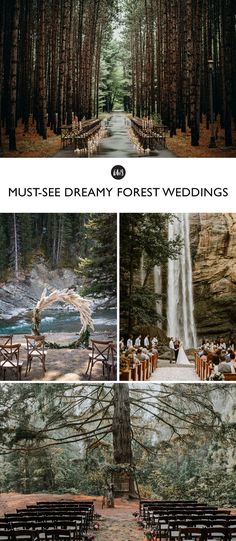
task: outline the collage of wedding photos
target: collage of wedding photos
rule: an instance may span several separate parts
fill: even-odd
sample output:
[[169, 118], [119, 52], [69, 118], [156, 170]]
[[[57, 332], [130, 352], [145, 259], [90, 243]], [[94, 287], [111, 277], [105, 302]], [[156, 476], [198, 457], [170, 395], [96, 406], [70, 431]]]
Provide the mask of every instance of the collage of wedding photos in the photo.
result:
[[0, 541], [236, 541], [236, 195], [234, 166], [236, 157], [236, 0], [0, 0], [0, 441]]

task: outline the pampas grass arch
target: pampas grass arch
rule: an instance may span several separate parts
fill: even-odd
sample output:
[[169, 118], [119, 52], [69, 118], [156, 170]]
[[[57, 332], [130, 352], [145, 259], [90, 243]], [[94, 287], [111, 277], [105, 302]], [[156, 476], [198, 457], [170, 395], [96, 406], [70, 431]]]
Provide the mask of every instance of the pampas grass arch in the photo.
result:
[[66, 289], [59, 291], [55, 290], [47, 296], [47, 289], [45, 288], [36, 306], [33, 310], [32, 321], [32, 329], [35, 335], [40, 335], [40, 329], [41, 317], [42, 311], [46, 309], [51, 305], [57, 302], [61, 302], [68, 305], [72, 305], [80, 314], [82, 326], [80, 334], [85, 333], [89, 328], [93, 330], [94, 328], [91, 315], [92, 317], [91, 301], [84, 299], [73, 290]]

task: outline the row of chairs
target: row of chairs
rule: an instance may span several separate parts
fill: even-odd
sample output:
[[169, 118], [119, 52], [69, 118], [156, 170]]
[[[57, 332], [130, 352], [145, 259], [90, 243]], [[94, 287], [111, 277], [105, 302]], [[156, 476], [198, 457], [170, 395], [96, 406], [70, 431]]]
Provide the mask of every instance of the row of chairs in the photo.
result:
[[[100, 341], [96, 340], [92, 340], [92, 348], [88, 361], [87, 369], [85, 374], [88, 375], [88, 379], [91, 379], [92, 375], [92, 371], [97, 362], [101, 363], [104, 378], [110, 380], [116, 379], [117, 355], [116, 347], [112, 340]], [[7, 335], [3, 336], [0, 336], [0, 363], [1, 379], [6, 380], [6, 371], [10, 369], [15, 372], [17, 379], [21, 381], [21, 375], [23, 362], [20, 358], [20, 352], [21, 344], [17, 343], [18, 344], [13, 343], [13, 335]], [[41, 362], [44, 373], [46, 372], [46, 358], [47, 352], [45, 349], [45, 336], [25, 335], [27, 355], [25, 377], [29, 371], [30, 372], [33, 358], [35, 358]]]
[[[15, 373], [18, 380], [21, 380], [21, 377], [23, 362], [20, 358], [20, 353], [21, 343], [13, 343], [13, 335], [2, 335], [0, 338], [0, 362], [1, 380], [3, 374], [3, 380], [7, 379], [6, 378], [6, 371], [9, 370], [13, 371]], [[46, 372], [46, 356], [47, 352], [45, 350], [45, 336], [25, 335], [26, 345], [26, 366], [25, 377], [29, 371], [30, 372], [33, 358], [37, 358], [37, 360], [41, 362], [42, 366], [44, 372]]]
[[0, 541], [73, 541], [85, 539], [87, 534], [88, 529], [92, 524], [94, 516], [94, 506], [93, 501], [81, 501], [77, 502], [71, 501], [69, 502], [39, 502], [35, 505], [28, 505], [26, 509], [17, 509], [15, 513], [6, 513], [4, 517], [0, 519]]
[[216, 541], [236, 541], [236, 516], [232, 516], [229, 510], [220, 510], [215, 506], [211, 506], [193, 501], [190, 502], [186, 501], [167, 501], [165, 502], [140, 500], [140, 513], [147, 527], [153, 528], [153, 532], [154, 538], [160, 539], [164, 538], [170, 541], [181, 541], [186, 539], [196, 541], [205, 541], [213, 539]]

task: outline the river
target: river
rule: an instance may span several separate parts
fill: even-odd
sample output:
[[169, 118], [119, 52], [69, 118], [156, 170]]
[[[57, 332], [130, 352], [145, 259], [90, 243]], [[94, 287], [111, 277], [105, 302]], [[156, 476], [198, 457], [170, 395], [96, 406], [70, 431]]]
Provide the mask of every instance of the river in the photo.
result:
[[[79, 333], [81, 328], [79, 315], [71, 310], [51, 310], [43, 313], [40, 329], [42, 333]], [[11, 334], [15, 335], [20, 334], [31, 334], [31, 320], [32, 312], [29, 313], [9, 321], [4, 320], [0, 320], [0, 335]], [[95, 333], [112, 333], [116, 331], [116, 309], [110, 309], [108, 310], [98, 310], [94, 311], [92, 318], [94, 325]]]

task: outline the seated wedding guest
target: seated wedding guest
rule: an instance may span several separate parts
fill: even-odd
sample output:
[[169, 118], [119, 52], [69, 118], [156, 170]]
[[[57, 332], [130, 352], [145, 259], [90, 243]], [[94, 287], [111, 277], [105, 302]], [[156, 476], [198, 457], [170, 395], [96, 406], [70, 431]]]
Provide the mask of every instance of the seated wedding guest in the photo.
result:
[[231, 352], [230, 355], [230, 362], [234, 369], [235, 372], [236, 370], [236, 357], [234, 352]]
[[220, 363], [218, 367], [218, 372], [223, 373], [235, 373], [235, 370], [232, 364], [231, 363], [231, 359], [227, 360], [222, 356], [220, 359]]
[[141, 335], [140, 335], [136, 338], [135, 343], [135, 347], [140, 347], [141, 345]]
[[149, 358], [153, 357], [152, 356], [152, 351], [151, 351], [144, 347], [143, 349], [142, 347], [142, 352]]
[[150, 339], [149, 335], [146, 335], [144, 339], [144, 347], [148, 349], [150, 345]]
[[234, 345], [233, 340], [229, 340], [228, 346], [228, 350], [230, 350], [234, 352]]
[[201, 349], [198, 353], [199, 357], [207, 356], [208, 352], [208, 349], [207, 351], [204, 347], [204, 349]]
[[215, 339], [212, 344], [212, 348], [211, 346], [212, 351], [215, 351], [213, 352], [217, 351], [218, 347], [217, 341]]
[[212, 351], [208, 351], [207, 356], [207, 360], [210, 364], [212, 361], [213, 355], [214, 355]]
[[226, 344], [223, 337], [220, 338], [219, 348], [223, 349], [221, 350], [225, 350], [227, 349]]
[[149, 359], [149, 355], [141, 348], [139, 348], [136, 353], [136, 358], [140, 361], [148, 360]]
[[224, 379], [223, 374], [219, 372], [218, 367], [219, 369], [219, 358], [218, 356], [213, 354], [212, 357], [211, 362], [211, 366], [212, 370], [209, 380], [222, 380]]
[[213, 370], [214, 373], [219, 373], [218, 371], [219, 363], [220, 365], [220, 360], [218, 356], [214, 354], [213, 354], [211, 359], [211, 363]]
[[127, 347], [129, 350], [132, 346], [133, 348], [133, 335], [130, 335], [127, 341]]

